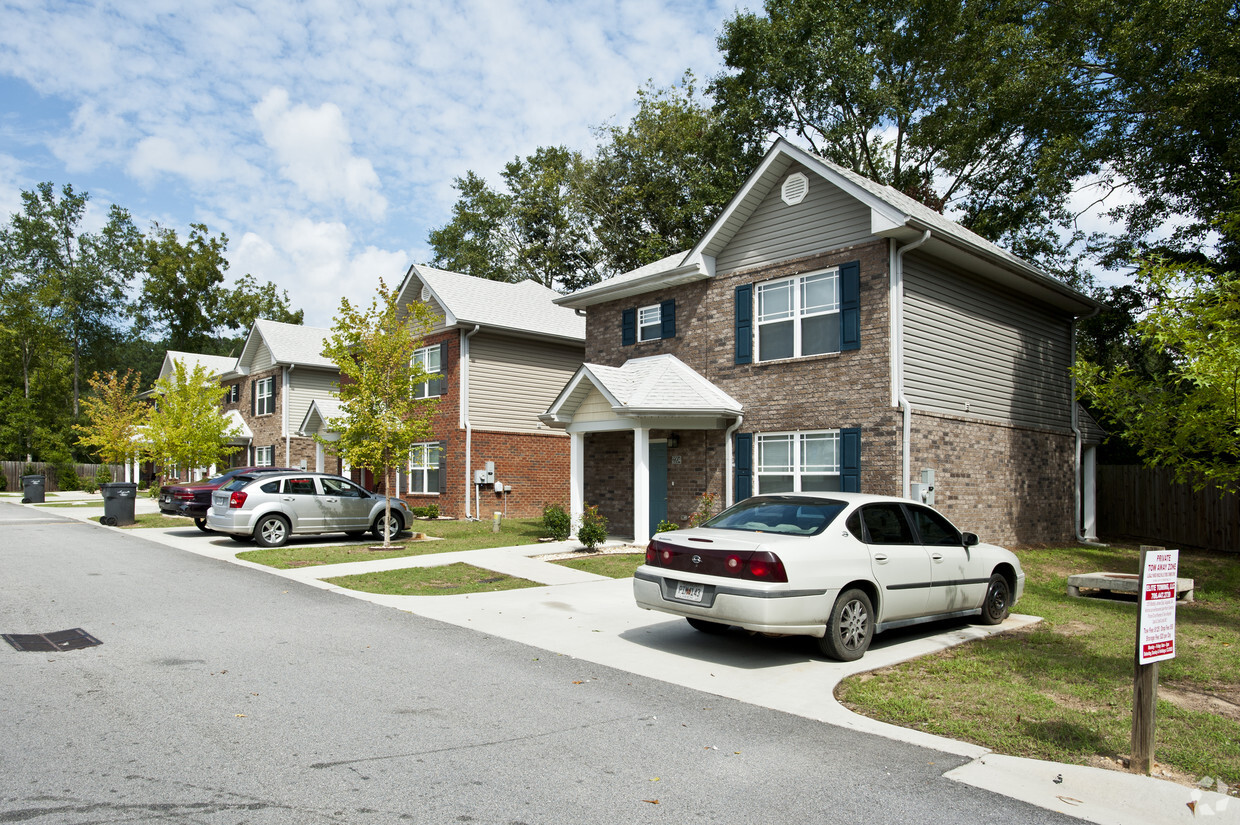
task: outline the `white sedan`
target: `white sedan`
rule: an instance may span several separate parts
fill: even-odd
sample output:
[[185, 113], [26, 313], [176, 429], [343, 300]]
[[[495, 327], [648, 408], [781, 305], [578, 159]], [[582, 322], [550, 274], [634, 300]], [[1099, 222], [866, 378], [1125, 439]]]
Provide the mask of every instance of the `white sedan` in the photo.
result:
[[998, 624], [1007, 617], [1010, 606], [1023, 595], [1025, 577], [1017, 556], [1002, 547], [980, 543], [976, 534], [960, 531], [934, 509], [905, 499], [849, 493], [801, 493], [756, 496], [742, 501], [697, 528], [658, 533], [647, 546], [645, 563], [634, 574], [634, 596], [639, 607], [685, 617], [694, 629], [719, 634], [731, 626], [769, 635], [806, 635], [818, 638], [821, 651], [830, 658], [851, 662], [865, 654], [874, 633], [921, 622], [956, 617], [977, 616], [982, 624]]

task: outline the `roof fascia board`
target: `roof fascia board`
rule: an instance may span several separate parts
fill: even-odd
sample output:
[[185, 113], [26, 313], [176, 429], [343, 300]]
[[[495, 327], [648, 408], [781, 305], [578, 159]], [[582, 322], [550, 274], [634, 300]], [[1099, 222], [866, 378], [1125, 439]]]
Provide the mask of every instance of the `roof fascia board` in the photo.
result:
[[790, 145], [782, 138], [778, 138], [758, 166], [749, 176], [745, 182], [699, 241], [689, 252], [686, 260], [694, 260], [704, 257], [704, 251], [727, 222], [755, 188], [766, 172], [785, 154], [784, 149]]
[[434, 288], [423, 276], [416, 264], [410, 267], [411, 273], [416, 272], [418, 279], [425, 289], [429, 290], [432, 296], [444, 313], [444, 326], [451, 327], [457, 326], [460, 322], [451, 308], [445, 300], [438, 294]]
[[553, 303], [572, 308], [584, 308], [610, 301], [646, 293], [655, 289], [676, 286], [706, 279], [714, 275], [713, 257], [696, 254], [689, 258], [690, 262], [671, 269], [650, 274], [637, 279], [627, 280], [619, 283], [611, 282], [606, 286], [583, 295], [575, 293], [553, 299]]

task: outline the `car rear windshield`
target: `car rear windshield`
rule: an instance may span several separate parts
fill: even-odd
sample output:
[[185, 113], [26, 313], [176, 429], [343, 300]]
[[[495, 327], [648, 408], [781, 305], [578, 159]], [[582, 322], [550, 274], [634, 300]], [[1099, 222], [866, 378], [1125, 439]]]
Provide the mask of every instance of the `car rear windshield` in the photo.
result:
[[236, 491], [242, 489], [251, 482], [255, 480], [255, 476], [251, 475], [241, 475], [236, 477], [230, 482], [222, 487], [221, 489], [225, 491]]
[[789, 497], [754, 497], [741, 502], [707, 521], [703, 526], [712, 528], [793, 535], [818, 535], [847, 507], [844, 502], [826, 499]]

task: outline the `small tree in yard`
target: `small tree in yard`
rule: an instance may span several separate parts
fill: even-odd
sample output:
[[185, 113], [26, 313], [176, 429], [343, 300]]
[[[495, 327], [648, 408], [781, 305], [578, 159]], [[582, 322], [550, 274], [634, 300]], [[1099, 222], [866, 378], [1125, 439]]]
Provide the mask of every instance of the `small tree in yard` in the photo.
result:
[[[119, 376], [115, 370], [101, 375], [96, 372], [87, 381], [94, 394], [81, 399], [86, 423], [74, 427], [79, 432], [78, 444], [96, 453], [106, 465], [124, 463], [138, 452], [142, 436], [142, 428], [150, 409], [137, 396], [140, 385], [140, 374], [127, 370], [124, 376]], [[96, 478], [97, 483], [112, 481], [111, 477], [102, 466]]]
[[577, 532], [577, 538], [590, 553], [607, 538], [607, 519], [598, 510], [597, 505], [586, 505], [581, 518], [581, 524]]
[[[400, 461], [407, 461], [414, 445], [432, 438], [431, 419], [438, 399], [416, 399], [416, 386], [432, 378], [414, 358], [435, 318], [427, 304], [420, 302], [399, 305], [399, 290], [389, 290], [381, 278], [377, 293], [366, 312], [353, 307], [347, 299], [342, 299], [324, 354], [339, 366], [342, 378], [337, 389], [343, 414], [326, 422], [329, 429], [339, 434], [338, 440], [320, 442], [354, 466], [365, 468], [386, 480]], [[384, 525], [391, 524], [391, 498], [386, 499]], [[384, 547], [390, 546], [391, 528], [382, 530]]]
[[156, 405], [148, 414], [144, 449], [148, 457], [160, 468], [161, 482], [164, 474], [173, 467], [195, 468], [211, 466], [239, 449], [226, 443], [240, 433], [220, 412], [221, 402], [227, 391], [199, 364], [188, 374], [183, 363], [175, 362], [173, 374], [157, 380], [154, 388]]

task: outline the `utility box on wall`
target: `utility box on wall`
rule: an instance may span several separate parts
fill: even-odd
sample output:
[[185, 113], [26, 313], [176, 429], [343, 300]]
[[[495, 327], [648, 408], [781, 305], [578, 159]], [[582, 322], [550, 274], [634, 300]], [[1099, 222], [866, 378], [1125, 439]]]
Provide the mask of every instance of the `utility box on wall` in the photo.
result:
[[922, 469], [920, 482], [910, 484], [910, 495], [911, 499], [933, 507], [935, 503], [935, 471], [931, 469]]

